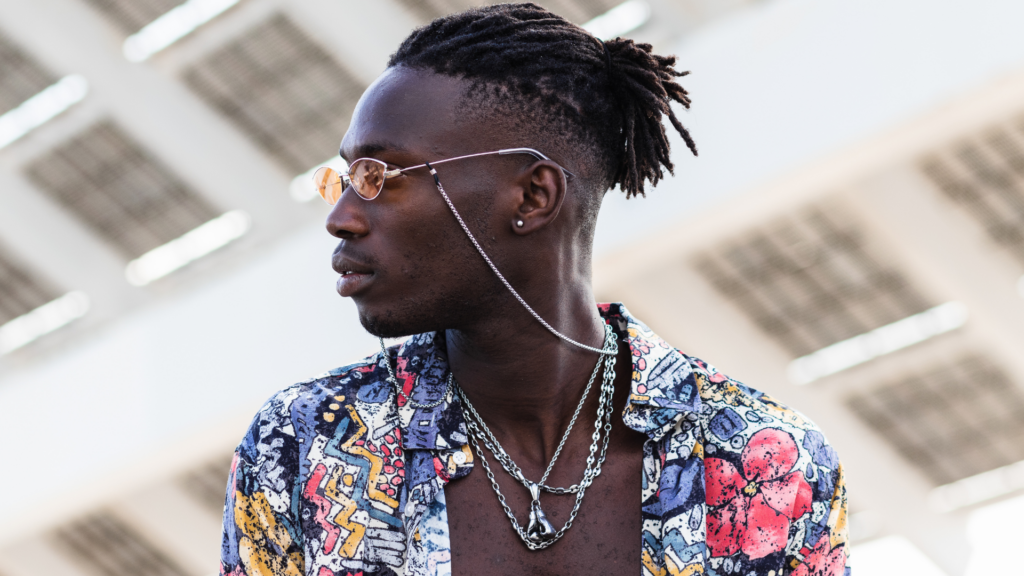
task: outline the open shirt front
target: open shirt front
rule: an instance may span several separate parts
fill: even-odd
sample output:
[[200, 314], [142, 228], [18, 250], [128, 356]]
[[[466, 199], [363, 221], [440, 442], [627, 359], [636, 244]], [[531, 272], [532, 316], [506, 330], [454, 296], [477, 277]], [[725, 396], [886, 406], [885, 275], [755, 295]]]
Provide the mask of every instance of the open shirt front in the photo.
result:
[[[444, 486], [470, 472], [474, 463], [459, 397], [450, 393], [437, 408], [412, 408], [390, 385], [384, 356], [380, 353], [276, 393], [257, 414], [233, 459], [225, 506], [221, 575], [353, 576], [363, 574], [426, 576], [450, 574], [451, 558]], [[716, 371], [712, 366], [672, 348], [619, 304], [601, 304], [600, 314], [632, 352], [632, 390], [622, 417], [627, 426], [649, 436], [643, 447], [642, 512], [642, 575], [848, 576], [847, 503], [842, 469], [836, 453], [813, 422], [775, 400]], [[449, 366], [433, 332], [411, 337], [390, 355], [405, 393], [420, 405], [436, 402], [445, 394]]]

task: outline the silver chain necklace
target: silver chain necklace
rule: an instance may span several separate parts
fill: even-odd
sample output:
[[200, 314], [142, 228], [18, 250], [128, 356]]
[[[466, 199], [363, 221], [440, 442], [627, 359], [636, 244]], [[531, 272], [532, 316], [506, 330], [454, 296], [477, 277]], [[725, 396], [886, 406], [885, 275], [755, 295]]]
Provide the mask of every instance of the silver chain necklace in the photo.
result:
[[[463, 404], [463, 413], [469, 433], [469, 440], [478, 456], [499, 502], [516, 532], [530, 550], [539, 550], [549, 547], [562, 537], [576, 518], [586, 490], [601, 473], [601, 467], [605, 460], [610, 439], [616, 356], [618, 344], [611, 326], [606, 324], [604, 347], [611, 354], [602, 354], [595, 366], [579, 403], [541, 480], [535, 483], [527, 479], [521, 470], [502, 447], [460, 387], [458, 393]], [[565, 445], [583, 407], [602, 364], [604, 368], [595, 426], [583, 476], [580, 482], [566, 488], [549, 486], [545, 483]], [[531, 507], [527, 529], [520, 525], [501, 491], [481, 445], [485, 445], [505, 471], [529, 490], [531, 497]], [[540, 490], [560, 495], [573, 493], [577, 494], [574, 506], [564, 526], [556, 532], [541, 508]], [[456, 387], [453, 373], [449, 370], [446, 392], [438, 401], [424, 404], [417, 403], [401, 389], [384, 342], [380, 339], [383, 357], [389, 373], [388, 379], [398, 396], [405, 398], [408, 404], [416, 408], [433, 408], [443, 403]]]
[[[525, 483], [527, 482], [521, 470], [507, 455], [494, 435], [486, 425], [482, 418], [469, 401], [460, 387], [458, 392], [463, 399], [464, 410], [470, 415], [466, 419], [467, 427], [485, 442], [488, 447], [503, 466], [507, 473]], [[556, 462], [583, 407], [602, 364], [602, 358], [599, 358], [592, 373], [581, 398], [553, 456], [541, 479], [536, 484], [543, 490], [557, 494], [574, 493], [578, 491], [578, 485], [574, 485], [569, 488], [557, 488], [549, 487], [545, 483]], [[497, 446], [496, 450], [490, 446]]]
[[[530, 550], [539, 550], [549, 547], [562, 537], [571, 526], [578, 513], [586, 490], [601, 473], [601, 467], [605, 460], [610, 438], [615, 373], [614, 369], [615, 355], [601, 355], [581, 400], [542, 479], [536, 483], [528, 480], [487, 427], [461, 388], [457, 389], [463, 402], [463, 412], [470, 432], [469, 439], [480, 459], [481, 463], [505, 513], [517, 533]], [[604, 372], [594, 431], [585, 470], [580, 482], [567, 488], [548, 487], [545, 482], [566, 442], [598, 371], [604, 363]], [[531, 507], [528, 526], [525, 530], [518, 522], [499, 486], [480, 444], [486, 446], [507, 473], [526, 487], [531, 494]], [[564, 526], [556, 532], [541, 508], [540, 490], [558, 494], [576, 493], [574, 506]], [[611, 327], [606, 325], [605, 350], [617, 350], [618, 345]], [[600, 454], [596, 455], [600, 443]]]

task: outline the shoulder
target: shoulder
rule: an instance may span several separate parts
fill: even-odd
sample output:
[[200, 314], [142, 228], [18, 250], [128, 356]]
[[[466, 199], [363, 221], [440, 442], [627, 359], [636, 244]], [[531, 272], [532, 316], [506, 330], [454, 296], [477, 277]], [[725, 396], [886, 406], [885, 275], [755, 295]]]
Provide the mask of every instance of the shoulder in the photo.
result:
[[809, 436], [816, 439], [808, 443], [822, 443], [822, 433], [816, 424], [803, 414], [769, 395], [746, 385], [720, 372], [713, 366], [700, 359], [683, 354], [691, 367], [702, 404], [702, 414], [707, 421], [711, 440], [729, 441], [738, 434], [747, 436], [762, 429], [771, 428], [788, 432], [801, 441]]
[[[806, 416], [769, 395], [747, 386], [719, 372], [712, 366], [696, 358], [688, 357], [692, 365], [702, 403], [701, 415], [705, 430], [704, 451], [706, 459], [720, 466], [727, 462], [742, 475], [763, 480], [786, 477], [813, 494], [813, 500], [827, 502], [832, 499], [842, 472], [838, 455], [818, 426]], [[713, 466], [709, 466], [709, 474], [714, 473]]]
[[842, 490], [842, 469], [838, 455], [818, 426], [803, 414], [768, 395], [734, 380], [697, 358], [687, 357], [694, 369], [694, 375], [702, 402], [701, 419], [704, 424], [704, 454], [709, 482], [708, 498], [718, 504], [720, 492], [736, 481], [735, 490], [737, 495], [749, 482], [756, 482], [758, 491], [771, 495], [775, 489], [786, 493], [786, 498], [776, 497], [780, 501], [785, 500], [791, 508], [781, 511], [793, 514], [793, 520], [814, 507], [816, 519], [825, 514], [838, 489]]
[[[786, 565], [795, 567], [806, 563], [802, 573], [841, 574], [847, 551], [846, 517], [847, 501], [843, 470], [836, 452], [815, 423], [799, 412], [764, 393], [749, 387], [723, 374], [699, 359], [687, 357], [691, 364], [701, 400], [701, 419], [704, 425], [703, 450], [708, 511], [708, 542], [713, 559], [741, 552], [771, 565], [784, 556]], [[746, 510], [746, 526], [736, 528], [730, 519], [730, 510]]]
[[254, 464], [271, 448], [282, 448], [288, 445], [307, 444], [318, 435], [331, 437], [357, 399], [377, 403], [385, 402], [389, 397], [388, 383], [381, 373], [378, 353], [282, 389], [271, 396], [256, 413], [239, 447], [239, 456]]

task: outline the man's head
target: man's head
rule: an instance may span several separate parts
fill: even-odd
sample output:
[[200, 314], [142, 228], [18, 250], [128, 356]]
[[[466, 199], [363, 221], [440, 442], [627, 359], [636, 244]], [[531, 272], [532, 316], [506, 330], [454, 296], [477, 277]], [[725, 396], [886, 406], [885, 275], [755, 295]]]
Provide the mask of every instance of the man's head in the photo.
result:
[[[554, 161], [544, 161], [525, 155], [474, 158], [437, 166], [438, 175], [455, 205], [493, 260], [520, 292], [555, 297], [552, 291], [573, 290], [574, 281], [589, 285], [590, 244], [602, 196], [617, 184], [628, 196], [644, 194], [644, 181], [654, 184], [672, 167], [662, 116], [666, 114], [694, 153], [696, 148], [668, 105], [672, 100], [689, 106], [685, 91], [675, 82], [674, 59], [650, 54], [650, 46], [619, 39], [603, 44], [584, 30], [532, 4], [490, 6], [445, 17], [413, 32], [393, 55], [384, 74], [367, 90], [357, 107], [340, 153], [350, 161], [367, 156], [387, 162], [392, 169], [469, 154], [519, 147], [536, 148]], [[327, 222], [330, 232], [343, 240], [335, 254], [335, 269], [367, 272], [341, 278], [338, 291], [355, 299], [364, 326], [373, 333], [393, 336], [462, 326], [506, 305], [511, 299], [461, 231], [426, 169], [419, 169], [387, 181], [380, 197], [368, 202], [346, 190]], [[576, 175], [565, 182], [559, 165]]]

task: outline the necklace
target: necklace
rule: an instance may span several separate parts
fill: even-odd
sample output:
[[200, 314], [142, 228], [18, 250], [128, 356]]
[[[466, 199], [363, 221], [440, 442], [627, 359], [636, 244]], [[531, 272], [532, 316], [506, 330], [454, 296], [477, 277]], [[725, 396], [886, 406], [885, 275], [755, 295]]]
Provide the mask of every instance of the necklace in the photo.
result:
[[[466, 418], [467, 424], [471, 431], [483, 440], [507, 472], [524, 483], [528, 482], [520, 469], [501, 447], [497, 439], [486, 425], [482, 418], [469, 401], [460, 387], [459, 392], [460, 396], [463, 400], [464, 411], [468, 412], [470, 417]], [[542, 490], [557, 494], [574, 493], [578, 491], [578, 485], [574, 485], [568, 488], [555, 488], [547, 486], [545, 482], [560, 454], [578, 417], [583, 407], [602, 364], [599, 358], [592, 373], [581, 398], [554, 454], [540, 481], [536, 483]]]
[[[550, 546], [564, 535], [576, 518], [586, 490], [601, 472], [601, 467], [606, 457], [610, 436], [615, 373], [614, 366], [616, 354], [603, 354], [599, 359], [581, 400], [541, 480], [535, 483], [527, 479], [487, 427], [461, 388], [457, 389], [463, 402], [463, 412], [470, 432], [469, 439], [480, 459], [482, 465], [504, 511], [516, 532], [530, 550], [540, 550]], [[569, 436], [570, 432], [583, 405], [598, 371], [604, 363], [604, 371], [595, 427], [585, 470], [580, 482], [567, 488], [548, 487], [545, 482]], [[528, 526], [525, 530], [520, 525], [502, 493], [480, 444], [486, 446], [505, 471], [529, 490], [531, 497], [531, 507]], [[576, 493], [576, 502], [564, 526], [556, 532], [544, 513], [540, 503], [540, 490], [558, 494]], [[611, 326], [605, 325], [606, 335], [604, 349], [610, 352], [618, 347]], [[596, 455], [600, 444], [600, 454]]]
[[[516, 532], [530, 550], [540, 550], [551, 546], [566, 533], [577, 516], [586, 490], [601, 473], [601, 467], [605, 460], [610, 439], [615, 372], [614, 368], [618, 347], [614, 332], [609, 324], [604, 324], [605, 336], [604, 347], [564, 434], [540, 481], [533, 482], [526, 478], [521, 469], [502, 447], [459, 386], [458, 393], [463, 404], [463, 414], [469, 433], [468, 438], [479, 458], [498, 500]], [[595, 426], [583, 476], [580, 482], [566, 488], [549, 486], [545, 483], [567, 441], [603, 363], [604, 368]], [[501, 491], [481, 445], [487, 448], [508, 474], [527, 488], [531, 496], [531, 507], [527, 529], [520, 525]], [[540, 490], [555, 494], [577, 494], [574, 506], [564, 526], [556, 531], [541, 508]], [[432, 408], [440, 405], [451, 395], [456, 386], [453, 373], [449, 370], [446, 391], [438, 401], [424, 404], [417, 403], [402, 390], [383, 340], [379, 339], [383, 356], [389, 375], [388, 380], [394, 388], [397, 396], [405, 398], [407, 404], [415, 408]]]

